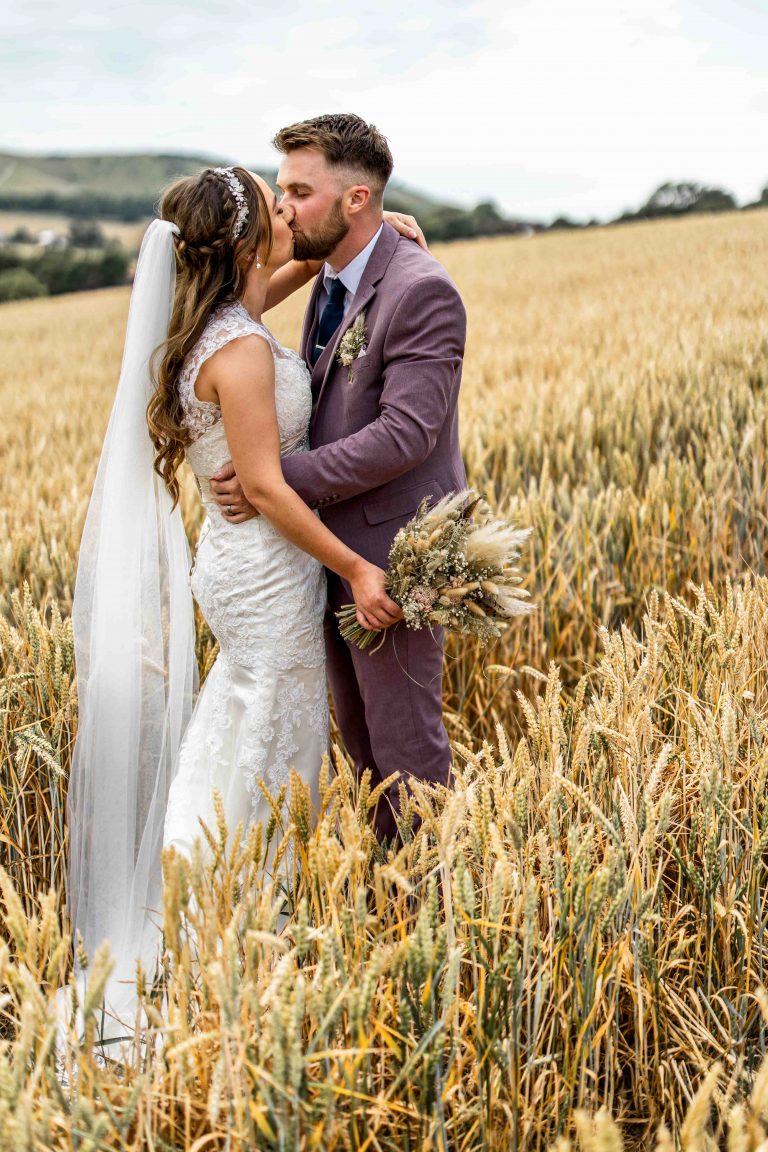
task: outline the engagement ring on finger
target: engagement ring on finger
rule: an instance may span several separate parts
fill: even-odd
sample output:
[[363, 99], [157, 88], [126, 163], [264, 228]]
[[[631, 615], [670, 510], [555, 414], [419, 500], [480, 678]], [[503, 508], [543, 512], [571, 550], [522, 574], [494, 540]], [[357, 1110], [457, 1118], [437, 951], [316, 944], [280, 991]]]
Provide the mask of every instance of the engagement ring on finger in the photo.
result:
[[226, 510], [228, 515], [232, 515], [233, 513], [233, 507], [230, 503], [226, 506]]

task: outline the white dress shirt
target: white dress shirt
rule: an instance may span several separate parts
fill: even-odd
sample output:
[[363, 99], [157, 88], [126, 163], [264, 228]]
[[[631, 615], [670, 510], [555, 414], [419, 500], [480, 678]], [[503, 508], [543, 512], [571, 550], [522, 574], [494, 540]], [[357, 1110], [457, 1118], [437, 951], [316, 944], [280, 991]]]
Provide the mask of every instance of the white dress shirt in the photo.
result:
[[338, 277], [344, 285], [346, 290], [343, 306], [344, 317], [346, 317], [361, 280], [369, 259], [383, 229], [383, 223], [369, 242], [344, 268], [337, 272], [326, 262], [323, 271], [323, 287], [318, 295], [317, 306], [317, 317], [318, 321], [329, 298], [332, 281]]

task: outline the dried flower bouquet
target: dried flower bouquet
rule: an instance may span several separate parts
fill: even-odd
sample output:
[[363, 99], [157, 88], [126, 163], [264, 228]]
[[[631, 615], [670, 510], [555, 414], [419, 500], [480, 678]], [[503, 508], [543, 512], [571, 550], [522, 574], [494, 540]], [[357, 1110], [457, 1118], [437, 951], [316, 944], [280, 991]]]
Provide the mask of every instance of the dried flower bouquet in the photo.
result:
[[[406, 625], [414, 629], [439, 625], [457, 634], [477, 636], [484, 645], [499, 637], [501, 627], [515, 617], [532, 611], [532, 605], [525, 601], [529, 593], [519, 586], [521, 578], [514, 564], [531, 529], [515, 529], [509, 522], [494, 515], [488, 503], [472, 489], [443, 498], [433, 506], [425, 499], [412, 519], [395, 536], [389, 555], [387, 590], [391, 598], [402, 608]], [[365, 650], [377, 639], [383, 644], [387, 632], [367, 630], [357, 621], [355, 604], [349, 604], [337, 613], [343, 638]]]

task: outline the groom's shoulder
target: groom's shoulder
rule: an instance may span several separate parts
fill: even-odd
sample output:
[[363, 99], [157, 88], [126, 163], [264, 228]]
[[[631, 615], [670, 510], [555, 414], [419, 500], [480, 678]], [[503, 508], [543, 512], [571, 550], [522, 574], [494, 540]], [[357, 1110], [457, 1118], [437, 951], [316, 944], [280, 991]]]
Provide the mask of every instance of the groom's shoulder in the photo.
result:
[[390, 266], [397, 272], [400, 277], [411, 282], [427, 279], [437, 278], [452, 284], [451, 278], [442, 264], [431, 254], [409, 239], [400, 237]]
[[447, 271], [431, 254], [409, 239], [400, 237], [384, 278], [401, 291], [406, 290], [420, 282], [444, 286], [459, 295], [457, 288]]

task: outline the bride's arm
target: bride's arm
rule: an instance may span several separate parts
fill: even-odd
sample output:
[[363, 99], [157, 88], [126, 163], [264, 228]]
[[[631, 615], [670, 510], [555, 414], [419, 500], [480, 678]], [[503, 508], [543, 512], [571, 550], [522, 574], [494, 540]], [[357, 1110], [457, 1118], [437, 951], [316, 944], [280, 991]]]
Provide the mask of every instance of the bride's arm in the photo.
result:
[[[270, 310], [304, 285], [318, 273], [324, 264], [322, 260], [293, 260], [273, 274], [269, 282], [264, 311]], [[428, 246], [423, 232], [415, 218], [409, 215], [385, 211], [383, 215], [385, 220], [401, 234], [413, 240], [426, 250]]]
[[204, 367], [206, 389], [214, 391], [220, 405], [232, 461], [247, 499], [285, 537], [348, 582], [358, 609], [358, 620], [367, 628], [385, 628], [401, 618], [401, 611], [385, 592], [385, 572], [353, 551], [327, 528], [285, 481], [281, 468], [280, 439], [274, 396], [274, 361], [271, 349], [262, 337], [254, 335], [241, 338], [227, 345], [212, 356]]
[[274, 307], [303, 286], [319, 272], [325, 262], [321, 260], [312, 261], [308, 260], [304, 261], [292, 260], [287, 264], [276, 270], [269, 280], [264, 310], [267, 311]]

